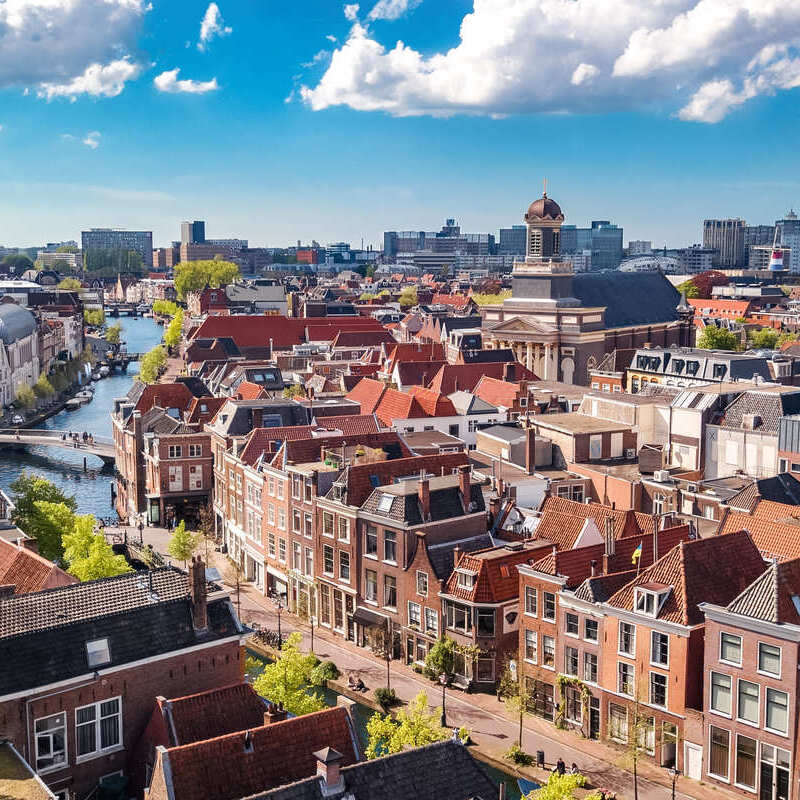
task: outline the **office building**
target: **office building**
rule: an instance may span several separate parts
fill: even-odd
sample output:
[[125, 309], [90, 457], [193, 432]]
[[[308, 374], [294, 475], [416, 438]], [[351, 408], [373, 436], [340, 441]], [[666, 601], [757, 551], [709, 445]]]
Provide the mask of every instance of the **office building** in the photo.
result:
[[514, 225], [510, 228], [501, 228], [499, 232], [499, 245], [498, 252], [502, 255], [519, 255], [521, 256], [525, 254], [526, 226], [522, 225]]
[[749, 253], [750, 246], [759, 245], [769, 245], [773, 244], [775, 235], [775, 226], [769, 225], [749, 225], [744, 227], [744, 264], [750, 264]]
[[181, 222], [181, 243], [201, 244], [205, 242], [205, 222], [196, 220], [192, 222], [186, 221]]
[[794, 210], [790, 210], [783, 219], [776, 221], [776, 226], [778, 234], [778, 241], [785, 251], [787, 248], [791, 251], [789, 259], [784, 253], [784, 268], [793, 273], [800, 273], [800, 220]]
[[740, 267], [745, 265], [745, 240], [744, 231], [747, 226], [744, 220], [738, 218], [734, 219], [705, 219], [703, 225], [703, 247], [713, 248], [719, 251], [719, 256], [715, 266], [728, 267]]
[[476, 234], [462, 233], [454, 218], [448, 218], [439, 232], [425, 231], [384, 231], [384, 258], [393, 259], [400, 253], [414, 253], [424, 249], [435, 253], [463, 253], [471, 255], [490, 255], [496, 253], [495, 238], [493, 234]]
[[72, 270], [79, 270], [82, 266], [82, 254], [79, 252], [60, 252], [45, 250], [40, 250], [37, 254], [36, 261], [41, 263], [43, 267], [50, 269], [55, 268], [64, 268], [64, 263]]
[[652, 251], [652, 241], [644, 240], [630, 240], [628, 246], [628, 257], [633, 257], [639, 255], [649, 255]]
[[582, 267], [586, 265], [584, 251], [590, 251], [591, 257], [590, 270], [617, 269], [622, 259], [623, 251], [623, 229], [607, 220], [593, 220], [589, 228], [581, 228], [571, 225], [562, 226], [561, 252], [568, 254], [581, 254]]
[[[784, 270], [791, 270], [792, 256], [792, 248], [780, 244], [776, 246], [770, 245], [753, 245], [749, 247], [748, 256], [748, 268], [755, 270], [768, 270], [770, 267], [770, 261], [774, 250], [780, 252], [782, 256]], [[800, 238], [797, 245], [800, 249]]]
[[151, 231], [134, 231], [106, 228], [94, 228], [81, 232], [81, 246], [86, 263], [89, 264], [88, 252], [93, 251], [128, 252], [132, 251], [138, 253], [141, 257], [143, 265], [148, 267], [152, 265], [152, 256], [153, 248]]
[[677, 254], [679, 273], [696, 274], [712, 269], [714, 264], [717, 263], [719, 256], [719, 251], [714, 248], [706, 247], [699, 244], [695, 244], [685, 248], [678, 249]]

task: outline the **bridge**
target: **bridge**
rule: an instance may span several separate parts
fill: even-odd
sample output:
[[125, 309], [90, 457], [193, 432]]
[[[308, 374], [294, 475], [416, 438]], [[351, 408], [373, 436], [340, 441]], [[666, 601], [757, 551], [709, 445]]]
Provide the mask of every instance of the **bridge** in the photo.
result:
[[113, 463], [115, 459], [114, 446], [113, 441], [108, 438], [95, 436], [92, 442], [84, 442], [80, 435], [77, 440], [70, 439], [68, 431], [35, 429], [7, 429], [0, 429], [0, 447], [5, 445], [18, 446], [36, 446], [57, 447], [86, 455], [93, 455], [99, 457], [106, 463]]
[[110, 302], [105, 304], [104, 309], [107, 315], [114, 317], [127, 314], [127, 315], [135, 317], [140, 315], [138, 308], [139, 304], [135, 303], [119, 302]]

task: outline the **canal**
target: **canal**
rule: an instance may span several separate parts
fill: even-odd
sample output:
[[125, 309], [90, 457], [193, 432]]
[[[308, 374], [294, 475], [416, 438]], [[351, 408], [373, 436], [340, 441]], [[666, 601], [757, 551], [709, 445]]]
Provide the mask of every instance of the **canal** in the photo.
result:
[[[104, 465], [99, 458], [88, 456], [86, 472], [83, 467], [83, 455], [58, 448], [32, 447], [25, 450], [0, 450], [0, 488], [10, 494], [9, 486], [23, 470], [34, 473], [51, 481], [67, 494], [76, 496], [78, 514], [92, 513], [99, 517], [115, 517], [111, 499], [111, 485], [113, 481], [113, 467]], [[131, 363], [126, 373], [119, 373], [93, 383], [94, 395], [92, 401], [73, 412], [63, 411], [47, 420], [38, 427], [53, 430], [85, 431], [98, 436], [111, 437], [110, 413], [114, 399], [127, 393], [138, 371], [138, 363]], [[163, 328], [149, 318], [135, 318], [121, 317], [122, 337], [130, 352], [146, 352], [161, 341]]]

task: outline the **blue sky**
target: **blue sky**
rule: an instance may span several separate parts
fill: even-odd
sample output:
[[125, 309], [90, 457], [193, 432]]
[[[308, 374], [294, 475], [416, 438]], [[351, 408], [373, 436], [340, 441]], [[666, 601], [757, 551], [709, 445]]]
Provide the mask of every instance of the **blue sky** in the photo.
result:
[[753, 223], [771, 222], [800, 201], [800, 153], [796, 145], [800, 75], [800, 4], [773, 3], [754, 13], [744, 0], [677, 0], [642, 10], [636, 0], [385, 0], [355, 8], [328, 1], [218, 0], [218, 6], [165, 0], [16, 0], [13, 11], [0, 6], [0, 243], [25, 245], [76, 237], [85, 226], [152, 228], [157, 245], [178, 237], [181, 218], [206, 219], [208, 236], [243, 236], [258, 246], [344, 239], [379, 244], [383, 229], [433, 229], [452, 215], [469, 231], [488, 231], [519, 222], [527, 204], [540, 193], [543, 178], [573, 224], [608, 218], [625, 227], [625, 238], [646, 238], [671, 247], [697, 241], [704, 216], [741, 216]]

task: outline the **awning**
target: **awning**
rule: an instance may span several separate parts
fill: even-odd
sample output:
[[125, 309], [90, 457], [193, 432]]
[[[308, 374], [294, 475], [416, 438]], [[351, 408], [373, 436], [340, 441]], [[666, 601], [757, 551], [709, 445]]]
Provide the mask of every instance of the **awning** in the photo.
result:
[[366, 627], [385, 627], [386, 623], [386, 618], [367, 609], [357, 607], [351, 617], [354, 622]]

